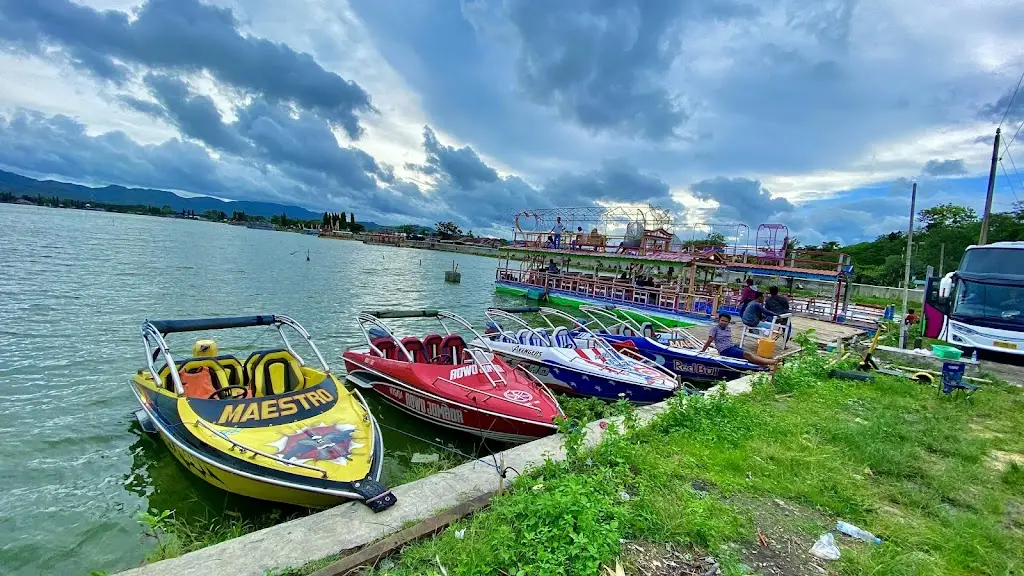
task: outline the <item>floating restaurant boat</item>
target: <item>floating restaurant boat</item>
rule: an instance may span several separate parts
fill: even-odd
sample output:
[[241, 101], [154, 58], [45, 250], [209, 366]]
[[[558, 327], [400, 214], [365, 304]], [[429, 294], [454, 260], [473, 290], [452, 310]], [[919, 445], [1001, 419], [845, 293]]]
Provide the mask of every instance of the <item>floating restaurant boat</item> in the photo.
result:
[[[781, 224], [761, 224], [753, 235], [745, 224], [726, 225], [694, 224], [689, 240], [683, 241], [672, 230], [669, 212], [649, 207], [624, 207], [548, 208], [520, 212], [514, 219], [512, 244], [500, 248], [495, 280], [496, 291], [568, 307], [616, 305], [643, 312], [674, 328], [710, 324], [720, 311], [738, 315], [740, 292], [727, 284], [748, 276], [777, 279], [792, 284], [803, 282], [819, 286], [828, 293], [816, 298], [789, 294], [790, 310], [799, 316], [872, 328], [883, 314], [883, 308], [852, 303], [849, 279], [853, 271], [849, 256], [840, 252], [793, 248], [788, 228]], [[560, 226], [577, 232], [562, 232], [556, 240], [553, 230]], [[635, 282], [639, 275], [649, 278], [647, 283]]]
[[[684, 380], [694, 382], [710, 382], [735, 379], [745, 374], [767, 370], [767, 368], [739, 359], [731, 358], [708, 352], [699, 352], [704, 344], [684, 328], [670, 327], [643, 311], [625, 309], [613, 306], [598, 307], [583, 305], [579, 310], [591, 320], [587, 324], [597, 326], [596, 334], [611, 343], [612, 347], [619, 350], [630, 349], [679, 375]], [[636, 317], [643, 319], [642, 323], [637, 324]]]
[[[367, 342], [367, 346], [346, 350], [343, 354], [349, 381], [358, 386], [374, 390], [386, 401], [401, 410], [437, 425], [505, 442], [520, 443], [549, 435], [557, 430], [555, 420], [562, 412], [554, 396], [542, 382], [523, 369], [511, 367], [500, 359], [486, 343], [479, 348], [469, 348], [462, 336], [450, 330], [445, 321], [453, 322], [483, 341], [482, 336], [464, 319], [449, 312], [435, 310], [366, 312], [358, 315], [357, 320]], [[429, 334], [421, 339], [414, 336], [397, 337], [381, 320], [396, 318], [436, 318], [445, 334]]]
[[[135, 413], [143, 429], [159, 435], [176, 459], [192, 473], [220, 489], [249, 497], [309, 507], [326, 507], [348, 500], [359, 500], [378, 513], [396, 503], [396, 497], [379, 482], [384, 455], [383, 441], [375, 419], [358, 391], [348, 391], [332, 372], [303, 326], [283, 315], [262, 315], [249, 317], [148, 321], [142, 324], [142, 337], [147, 355], [147, 367], [135, 375], [130, 386], [142, 408]], [[284, 347], [254, 352], [243, 362], [231, 355], [218, 355], [215, 340], [198, 340], [193, 347], [192, 357], [175, 362], [164, 337], [171, 333], [242, 328], [257, 326], [277, 327]], [[289, 342], [282, 327], [289, 327], [306, 341], [321, 366], [307, 366]]]
[[[630, 351], [617, 351], [573, 317], [554, 309], [542, 307], [506, 309], [491, 308], [485, 313], [491, 325], [486, 336], [470, 342], [470, 346], [491, 349], [510, 364], [523, 368], [536, 376], [544, 383], [571, 394], [613, 400], [624, 398], [638, 404], [648, 404], [661, 401], [674, 394], [679, 388], [676, 376], [665, 368]], [[549, 327], [538, 329], [532, 327], [516, 314], [538, 312]], [[567, 321], [573, 329], [556, 325], [550, 321], [550, 317]], [[503, 327], [513, 325], [520, 327], [516, 331], [508, 330]]]

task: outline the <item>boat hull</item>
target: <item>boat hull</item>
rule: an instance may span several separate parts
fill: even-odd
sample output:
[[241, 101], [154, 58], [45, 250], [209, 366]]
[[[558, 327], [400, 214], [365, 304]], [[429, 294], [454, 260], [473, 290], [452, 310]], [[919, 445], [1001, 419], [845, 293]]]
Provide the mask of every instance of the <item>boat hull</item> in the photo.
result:
[[534, 375], [546, 385], [573, 395], [599, 398], [612, 401], [624, 398], [636, 404], [648, 404], [662, 401], [674, 394], [678, 388], [677, 384], [660, 371], [632, 360], [627, 360], [627, 365], [618, 368], [607, 363], [611, 360], [602, 361], [597, 351], [527, 345], [501, 341], [490, 341], [490, 346], [498, 356], [511, 366], [518, 366]]
[[508, 443], [523, 443], [550, 435], [555, 431], [555, 426], [514, 421], [473, 410], [464, 406], [426, 395], [409, 387], [379, 382], [374, 382], [373, 389], [383, 400], [404, 412], [436, 425], [485, 438]]
[[[249, 458], [241, 457], [238, 451], [225, 452], [212, 447], [200, 440], [191, 430], [196, 424], [183, 421], [179, 413], [179, 399], [135, 380], [131, 385], [149, 426], [154, 429], [175, 459], [191, 473], [214, 487], [240, 495], [261, 500], [314, 508], [325, 508], [351, 500], [368, 500], [354, 488], [362, 483], [366, 489], [379, 480], [383, 463], [383, 442], [373, 417], [369, 415], [375, 432], [372, 439], [372, 458], [369, 475], [360, 481], [345, 482], [286, 473], [262, 467]], [[382, 496], [393, 503], [395, 497], [386, 491]]]
[[313, 508], [326, 508], [348, 501], [351, 497], [314, 492], [307, 489], [276, 485], [244, 475], [232, 470], [216, 466], [194, 455], [172, 438], [161, 432], [159, 436], [176, 460], [191, 473], [214, 487], [236, 494], [261, 500]]
[[627, 348], [657, 363], [690, 382], [713, 382], [735, 379], [752, 372], [764, 371], [766, 369], [745, 361], [699, 352], [693, 350], [671, 347], [644, 337], [601, 334], [603, 338], [617, 348]]
[[[384, 401], [409, 414], [436, 425], [489, 439], [512, 443], [528, 442], [554, 433], [558, 429], [553, 421], [558, 412], [557, 404], [553, 404], [553, 408], [539, 413], [536, 419], [499, 412], [497, 405], [488, 405], [490, 409], [482, 408], [478, 405], [461, 402], [431, 391], [426, 384], [416, 385], [423, 379], [414, 377], [415, 371], [405, 362], [386, 361], [359, 353], [346, 353], [345, 360], [348, 372], [347, 379], [357, 386], [374, 390]], [[528, 391], [536, 402], [547, 397], [547, 393], [532, 384]], [[503, 367], [504, 378], [512, 378], [515, 373], [511, 368]], [[453, 366], [437, 366], [441, 371], [450, 372]], [[414, 365], [416, 369], [423, 370], [422, 366]], [[550, 417], [544, 420], [542, 413]], [[481, 403], [489, 402], [486, 398]]]
[[638, 405], [644, 405], [660, 402], [675, 394], [675, 390], [655, 389], [573, 370], [558, 364], [547, 363], [517, 356], [498, 353], [511, 366], [518, 365], [536, 376], [547, 385], [561, 392], [580, 397], [593, 397], [613, 401], [624, 398]]

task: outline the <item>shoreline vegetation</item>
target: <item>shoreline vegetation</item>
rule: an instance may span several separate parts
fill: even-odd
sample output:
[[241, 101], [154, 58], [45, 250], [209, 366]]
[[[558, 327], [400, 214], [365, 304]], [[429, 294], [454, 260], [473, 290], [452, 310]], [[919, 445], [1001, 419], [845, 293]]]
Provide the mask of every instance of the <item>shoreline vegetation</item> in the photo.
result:
[[7, 192], [0, 192], [0, 203], [63, 209], [71, 209], [204, 221], [234, 225], [267, 224], [277, 231], [298, 232], [328, 228], [332, 230], [345, 230], [354, 233], [362, 233], [367, 228], [356, 222], [354, 212], [347, 219], [345, 213], [338, 214], [325, 212], [321, 219], [303, 219], [288, 217], [286, 213], [269, 216], [249, 214], [243, 211], [233, 211], [229, 214], [222, 210], [206, 210], [198, 213], [193, 210], [177, 210], [166, 204], [159, 207], [152, 205], [136, 205], [77, 200], [55, 196], [29, 195], [17, 195]]
[[[561, 427], [567, 458], [561, 462], [550, 461], [516, 479], [487, 509], [360, 572], [377, 576], [508, 574], [614, 575], [617, 565], [630, 574], [666, 574], [1002, 574], [1017, 573], [1024, 565], [1018, 552], [1024, 544], [1024, 441], [1016, 432], [1024, 422], [1024, 389], [1002, 383], [985, 386], [969, 403], [939, 396], [935, 387], [879, 374], [872, 383], [829, 379], [830, 367], [850, 367], [818, 353], [806, 340], [804, 352], [774, 376], [757, 379], [750, 394], [735, 397], [722, 394], [671, 399], [667, 410], [642, 427], [636, 422], [635, 409], [623, 402], [606, 408], [576, 406]], [[857, 525], [883, 539], [879, 546], [836, 535], [841, 557], [832, 563], [809, 555], [810, 546], [840, 520]], [[581, 423], [597, 414], [607, 428], [604, 440], [592, 449], [584, 446]], [[277, 576], [302, 576], [328, 565], [331, 557], [299, 569], [272, 571]]]

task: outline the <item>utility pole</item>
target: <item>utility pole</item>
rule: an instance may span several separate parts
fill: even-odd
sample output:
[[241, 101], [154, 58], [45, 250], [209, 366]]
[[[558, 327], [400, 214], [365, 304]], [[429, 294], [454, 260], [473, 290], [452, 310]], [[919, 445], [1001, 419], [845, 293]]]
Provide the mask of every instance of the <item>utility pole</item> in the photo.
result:
[[979, 245], [983, 245], [987, 244], [987, 240], [991, 208], [993, 197], [996, 174], [997, 163], [999, 159], [1000, 133], [1000, 129], [997, 128], [994, 141], [986, 199], [981, 226]]
[[938, 274], [939, 277], [942, 277], [944, 269], [944, 250], [945, 244], [941, 242], [940, 249], [940, 258]]
[[908, 231], [908, 242], [906, 252], [906, 259], [902, 305], [903, 318], [901, 319], [900, 328], [899, 344], [900, 348], [905, 348], [907, 332], [907, 327], [905, 319], [908, 311], [909, 284], [911, 273], [911, 260], [913, 240], [914, 219], [915, 215], [917, 182], [913, 182], [912, 191], [910, 215], [910, 219]]

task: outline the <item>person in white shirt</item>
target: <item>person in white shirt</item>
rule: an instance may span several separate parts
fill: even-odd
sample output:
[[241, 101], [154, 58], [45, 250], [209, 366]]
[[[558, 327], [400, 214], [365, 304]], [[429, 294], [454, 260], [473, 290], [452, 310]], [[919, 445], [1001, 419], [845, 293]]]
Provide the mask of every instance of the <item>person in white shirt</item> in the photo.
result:
[[560, 244], [562, 235], [565, 233], [566, 229], [562, 222], [560, 216], [556, 218], [556, 222], [552, 230], [554, 238], [554, 247], [557, 249], [561, 248]]

